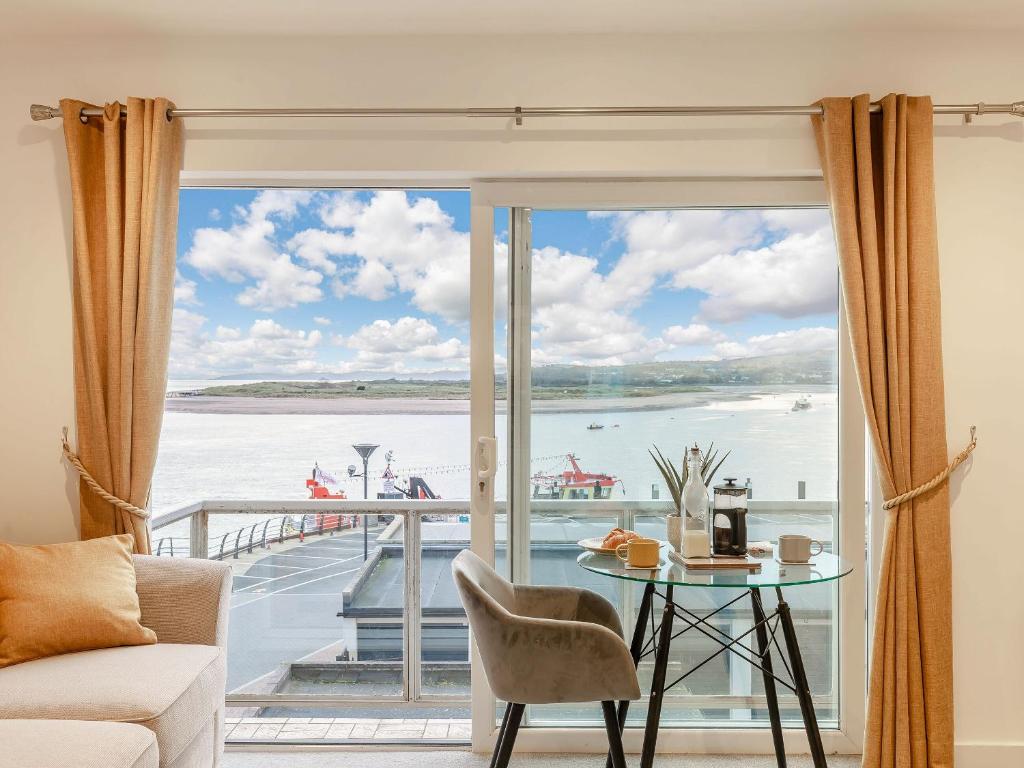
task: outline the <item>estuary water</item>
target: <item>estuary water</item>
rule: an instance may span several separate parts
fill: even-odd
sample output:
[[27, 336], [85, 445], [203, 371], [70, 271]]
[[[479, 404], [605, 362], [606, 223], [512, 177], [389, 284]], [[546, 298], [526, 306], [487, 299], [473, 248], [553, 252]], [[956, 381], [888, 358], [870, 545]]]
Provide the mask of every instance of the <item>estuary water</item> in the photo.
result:
[[[153, 509], [157, 515], [201, 499], [308, 499], [305, 483], [316, 463], [330, 474], [351, 499], [363, 498], [363, 479], [347, 477], [349, 464], [361, 471], [361, 461], [351, 446], [364, 441], [380, 445], [369, 461], [369, 497], [376, 498], [389, 451], [392, 469], [403, 485], [410, 474], [420, 475], [438, 496], [450, 500], [468, 499], [470, 447], [468, 414], [347, 414], [341, 415], [166, 412], [152, 492]], [[621, 481], [612, 498], [650, 500], [654, 492], [669, 498], [648, 450], [654, 444], [678, 463], [687, 444], [712, 442], [731, 453], [715, 480], [735, 476], [741, 484], [750, 479], [754, 499], [787, 500], [798, 498], [798, 483], [804, 481], [807, 499], [834, 500], [838, 493], [838, 400], [835, 386], [756, 387], [742, 392], [743, 399], [730, 399], [737, 390], [721, 392], [724, 399], [692, 407], [616, 410], [581, 413], [538, 412], [531, 418], [531, 472], [553, 474], [569, 467], [565, 455], [575, 454], [583, 471], [608, 473]], [[496, 485], [500, 499], [506, 486], [507, 429], [504, 415], [497, 416], [495, 428], [500, 453]], [[252, 522], [251, 516], [212, 516], [210, 537]], [[187, 536], [187, 524], [176, 524], [155, 532], [155, 536]], [[792, 410], [800, 396], [807, 396], [810, 409]], [[201, 387], [208, 382], [189, 382], [180, 388]], [[596, 422], [602, 429], [587, 429]]]

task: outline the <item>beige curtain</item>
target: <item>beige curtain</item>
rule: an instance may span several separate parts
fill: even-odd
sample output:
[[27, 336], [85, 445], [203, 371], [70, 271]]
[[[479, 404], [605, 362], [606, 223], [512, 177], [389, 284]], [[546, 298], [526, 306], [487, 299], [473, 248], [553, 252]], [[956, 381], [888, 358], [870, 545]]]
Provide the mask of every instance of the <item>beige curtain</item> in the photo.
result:
[[[881, 101], [881, 113], [869, 114], [869, 96], [823, 100], [824, 115], [813, 119], [834, 221], [847, 313], [861, 391], [885, 498], [890, 499], [926, 482], [946, 467], [947, 459], [940, 321], [940, 297], [934, 199], [932, 105], [930, 98], [889, 95]], [[948, 489], [944, 483], [888, 512], [881, 558], [870, 671], [863, 765], [932, 768], [953, 765], [951, 578]]]
[[[121, 104], [107, 104], [103, 116], [77, 120], [80, 109], [91, 106], [71, 99], [61, 101], [72, 190], [74, 230], [73, 300], [75, 389], [78, 454], [86, 470], [111, 494], [143, 509], [147, 506], [163, 411], [173, 296], [179, 177], [182, 147], [182, 128], [179, 120], [167, 120], [166, 111], [173, 106], [166, 99], [128, 99], [126, 120], [120, 116]], [[82, 483], [80, 487], [81, 536], [87, 538], [119, 533], [134, 533], [138, 553], [151, 551], [146, 518], [111, 505]]]

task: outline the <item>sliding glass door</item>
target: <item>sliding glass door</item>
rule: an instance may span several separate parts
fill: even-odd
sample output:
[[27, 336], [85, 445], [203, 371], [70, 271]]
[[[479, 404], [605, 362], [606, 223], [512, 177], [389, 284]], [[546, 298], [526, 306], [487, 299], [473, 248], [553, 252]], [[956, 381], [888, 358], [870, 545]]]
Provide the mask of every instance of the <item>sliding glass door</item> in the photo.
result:
[[[640, 591], [628, 583], [593, 575], [577, 567], [578, 541], [621, 528], [662, 539], [673, 502], [648, 450], [657, 448], [678, 463], [689, 444], [725, 458], [713, 483], [730, 478], [749, 489], [751, 541], [774, 540], [780, 533], [803, 532], [837, 553], [864, 559], [862, 425], [850, 387], [839, 387], [850, 372], [841, 340], [837, 268], [829, 217], [812, 187], [704, 183], [686, 185], [523, 183], [473, 188], [474, 207], [493, 230], [475, 241], [474, 270], [493, 270], [483, 294], [493, 302], [491, 315], [474, 316], [474, 331], [494, 345], [486, 360], [473, 360], [494, 373], [495, 412], [479, 414], [507, 450], [507, 474], [492, 485], [498, 501], [487, 501], [489, 521], [474, 528], [474, 546], [515, 582], [580, 586], [602, 593], [616, 606], [629, 633], [640, 602]], [[857, 712], [862, 705], [863, 582], [859, 585], [808, 587], [791, 596], [819, 720], [836, 750], [853, 750], [860, 737]], [[687, 748], [699, 727], [702, 748], [715, 752], [715, 732], [727, 728], [752, 751], [771, 749], [761, 677], [722, 653], [667, 694], [661, 727], [678, 730], [660, 742], [665, 749]], [[601, 712], [594, 704], [528, 707], [522, 746], [587, 748], [578, 726], [599, 727]], [[474, 678], [474, 746], [484, 748], [494, 729], [496, 710], [477, 674]], [[693, 639], [675, 644], [670, 664], [681, 673], [718, 647], [692, 632]], [[708, 613], [735, 596], [720, 590], [691, 590], [690, 605], [697, 614]], [[717, 613], [716, 627], [736, 637], [752, 625], [749, 608]], [[798, 702], [782, 698], [782, 717], [799, 724]], [[647, 709], [643, 701], [630, 709], [628, 727], [642, 725]], [[640, 666], [641, 688], [650, 688], [647, 662]], [[638, 744], [638, 733], [627, 734], [627, 749]], [[474, 400], [474, 414], [487, 408]]]

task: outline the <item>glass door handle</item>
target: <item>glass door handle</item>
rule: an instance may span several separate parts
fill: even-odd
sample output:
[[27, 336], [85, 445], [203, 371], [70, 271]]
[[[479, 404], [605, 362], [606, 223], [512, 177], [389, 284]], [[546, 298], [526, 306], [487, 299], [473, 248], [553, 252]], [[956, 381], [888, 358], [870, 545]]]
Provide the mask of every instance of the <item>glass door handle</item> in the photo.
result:
[[496, 470], [496, 441], [494, 437], [484, 436], [478, 437], [477, 446], [479, 458], [477, 475], [481, 491], [483, 490], [484, 483], [494, 477]]

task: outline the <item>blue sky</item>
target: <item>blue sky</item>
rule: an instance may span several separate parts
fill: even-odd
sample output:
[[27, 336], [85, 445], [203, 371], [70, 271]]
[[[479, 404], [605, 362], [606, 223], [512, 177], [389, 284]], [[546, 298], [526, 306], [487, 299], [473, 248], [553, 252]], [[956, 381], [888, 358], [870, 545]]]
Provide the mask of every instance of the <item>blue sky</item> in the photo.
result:
[[[361, 377], [468, 371], [469, 192], [185, 189], [181, 191], [171, 378], [201, 378], [252, 373]], [[712, 359], [835, 347], [837, 263], [827, 214], [824, 210], [685, 210], [624, 212], [533, 211], [533, 351], [535, 363], [605, 364], [678, 359]], [[495, 213], [496, 304], [500, 312], [506, 297], [507, 211]], [[503, 366], [504, 317], [495, 319], [497, 366]]]

